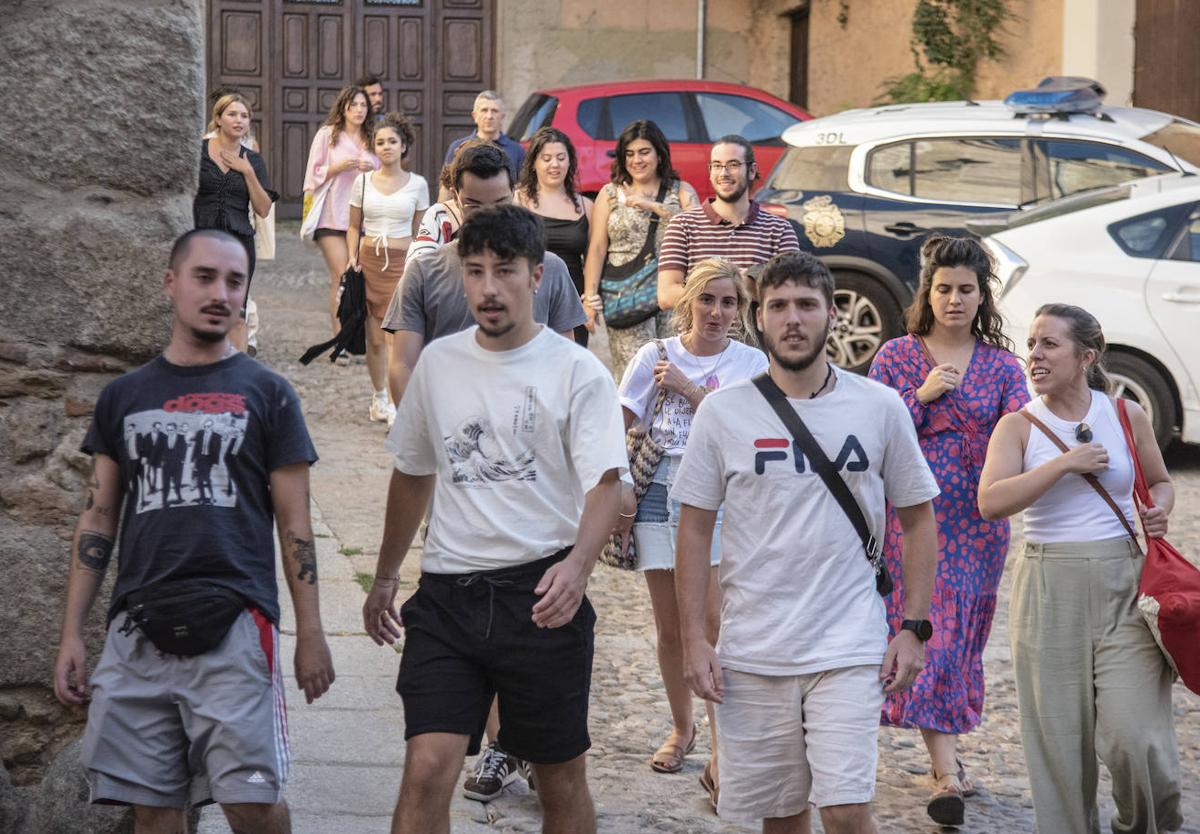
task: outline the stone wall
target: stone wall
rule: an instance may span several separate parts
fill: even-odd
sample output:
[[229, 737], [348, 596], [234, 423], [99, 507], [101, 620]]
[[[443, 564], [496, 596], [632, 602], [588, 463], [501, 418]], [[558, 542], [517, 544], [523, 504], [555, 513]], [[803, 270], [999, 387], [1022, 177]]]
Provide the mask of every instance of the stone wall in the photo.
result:
[[[204, 0], [0, 0], [0, 96], [9, 114], [0, 153], [0, 266], [6, 289], [0, 296], [0, 543], [0, 759], [0, 831], [19, 831], [23, 807], [30, 830], [67, 831], [45, 804], [79, 794], [72, 754], [56, 764], [53, 757], [82, 731], [83, 711], [62, 708], [52, 694], [52, 674], [65, 591], [71, 535], [90, 461], [78, 451], [96, 395], [108, 379], [162, 350], [169, 327], [169, 311], [160, 289], [169, 243], [191, 225], [190, 204], [196, 181], [204, 90]], [[88, 640], [90, 666], [94, 664], [102, 644], [106, 588], [94, 609]], [[79, 813], [69, 830], [109, 831], [101, 819], [119, 819], [111, 811], [95, 817]], [[49, 771], [57, 774], [56, 797], [39, 797], [34, 788]]]

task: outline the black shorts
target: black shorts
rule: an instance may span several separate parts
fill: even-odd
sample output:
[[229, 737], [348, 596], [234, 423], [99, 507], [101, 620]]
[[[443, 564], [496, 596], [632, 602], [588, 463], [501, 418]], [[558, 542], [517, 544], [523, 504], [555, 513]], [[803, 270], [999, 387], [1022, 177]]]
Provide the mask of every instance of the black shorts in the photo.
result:
[[540, 598], [532, 592], [546, 570], [569, 553], [568, 548], [551, 556], [510, 568], [470, 574], [422, 574], [417, 592], [400, 609], [406, 635], [396, 689], [403, 699], [407, 738], [434, 731], [469, 736], [469, 755], [477, 754], [492, 698], [498, 695], [500, 723], [498, 744], [508, 753], [537, 764], [557, 764], [576, 758], [590, 747], [587, 718], [593, 656], [595, 613], [586, 596], [572, 621], [556, 629], [540, 629], [532, 622], [532, 607]]

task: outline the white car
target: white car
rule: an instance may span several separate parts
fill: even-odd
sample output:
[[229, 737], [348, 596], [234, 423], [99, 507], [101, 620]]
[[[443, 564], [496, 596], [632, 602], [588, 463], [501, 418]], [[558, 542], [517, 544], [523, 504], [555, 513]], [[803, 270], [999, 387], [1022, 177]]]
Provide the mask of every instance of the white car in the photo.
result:
[[967, 227], [982, 235], [998, 264], [1000, 310], [1006, 318], [1009, 334], [1022, 353], [1030, 323], [1039, 305], [1060, 302], [1081, 306], [1095, 315], [1101, 323], [1108, 346], [1105, 363], [1121, 394], [1137, 401], [1149, 414], [1161, 446], [1178, 434], [1185, 443], [1200, 443], [1200, 176], [1169, 174], [1075, 195], [997, 220], [982, 220]]

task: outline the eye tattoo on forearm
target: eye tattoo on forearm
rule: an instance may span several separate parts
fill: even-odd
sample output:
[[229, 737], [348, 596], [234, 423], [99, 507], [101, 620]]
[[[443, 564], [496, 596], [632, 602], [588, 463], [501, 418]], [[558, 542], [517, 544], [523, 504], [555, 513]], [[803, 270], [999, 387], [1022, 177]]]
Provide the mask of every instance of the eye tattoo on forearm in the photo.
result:
[[317, 580], [317, 566], [314, 541], [299, 538], [289, 530], [288, 536], [293, 558], [299, 567], [297, 578], [314, 585]]
[[89, 531], [81, 531], [78, 547], [78, 558], [80, 565], [86, 569], [100, 573], [106, 571], [111, 558], [113, 547], [113, 539], [100, 533]]

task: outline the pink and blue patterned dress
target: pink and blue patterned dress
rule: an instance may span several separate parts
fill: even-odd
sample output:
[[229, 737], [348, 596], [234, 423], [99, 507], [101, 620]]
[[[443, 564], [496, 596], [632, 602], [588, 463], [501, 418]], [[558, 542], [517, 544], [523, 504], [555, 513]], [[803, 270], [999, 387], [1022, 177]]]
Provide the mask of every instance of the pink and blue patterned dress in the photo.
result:
[[[990, 631], [1010, 536], [1008, 520], [988, 521], [980, 516], [977, 504], [978, 482], [991, 433], [1002, 415], [1021, 409], [1029, 400], [1023, 368], [1013, 353], [978, 342], [959, 387], [924, 405], [915, 396], [934, 365], [916, 336], [908, 335], [886, 342], [872, 363], [868, 376], [898, 391], [911, 413], [921, 447], [942, 491], [933, 503], [938, 529], [939, 562], [931, 606], [933, 637], [926, 645], [926, 667], [909, 690], [885, 696], [881, 722], [886, 725], [927, 729], [956, 735], [972, 730], [981, 720], [984, 697], [983, 653]], [[890, 508], [884, 552], [897, 589], [886, 601], [890, 631], [894, 636], [902, 623], [901, 530], [896, 514]]]

